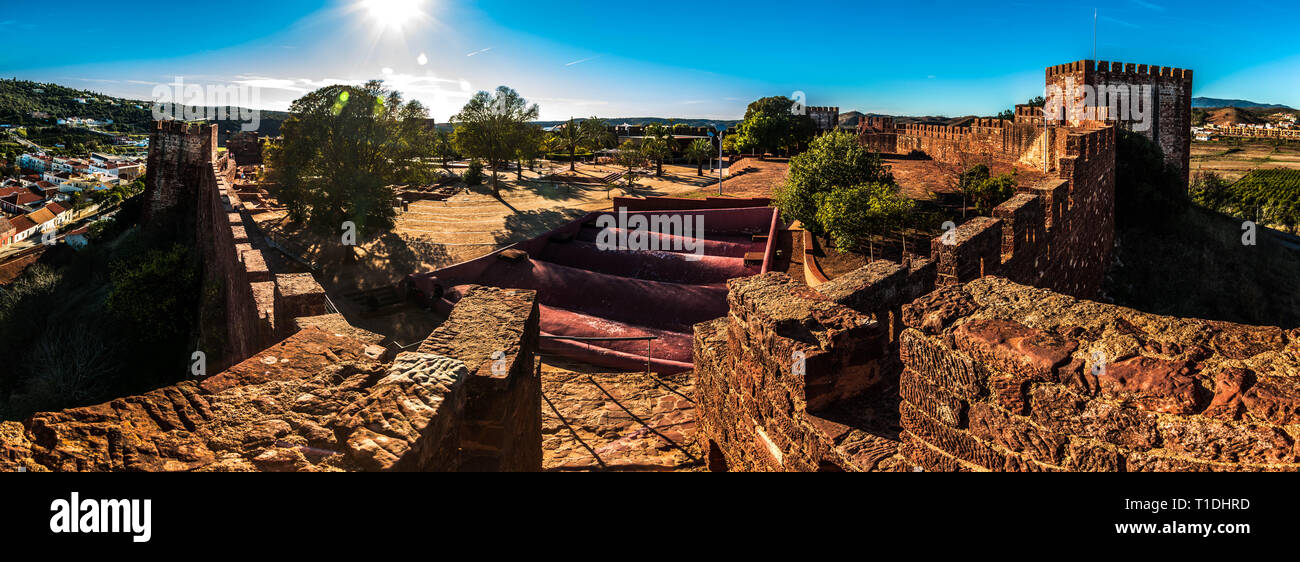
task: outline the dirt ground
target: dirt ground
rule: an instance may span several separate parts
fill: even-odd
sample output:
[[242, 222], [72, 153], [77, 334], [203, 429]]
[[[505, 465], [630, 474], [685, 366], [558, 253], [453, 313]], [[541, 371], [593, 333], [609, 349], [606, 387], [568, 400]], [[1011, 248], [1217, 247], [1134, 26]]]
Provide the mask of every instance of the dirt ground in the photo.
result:
[[1192, 142], [1190, 167], [1193, 177], [1199, 171], [1213, 171], [1229, 181], [1236, 181], [1252, 170], [1260, 168], [1275, 168], [1300, 169], [1300, 147], [1294, 144], [1278, 146], [1267, 140], [1231, 139], [1206, 142]]
[[[921, 201], [934, 199], [938, 194], [957, 193], [957, 177], [962, 171], [959, 166], [939, 162], [932, 160], [918, 160], [906, 159], [885, 155], [883, 161], [890, 169], [905, 196]], [[1003, 162], [995, 161], [990, 164], [991, 175], [1013, 173], [1020, 185], [1027, 185], [1046, 178], [1044, 173]]]
[[557, 358], [545, 358], [542, 370], [543, 469], [549, 471], [698, 471], [704, 468], [695, 436], [696, 424], [692, 373], [669, 375], [638, 373], [609, 373]]

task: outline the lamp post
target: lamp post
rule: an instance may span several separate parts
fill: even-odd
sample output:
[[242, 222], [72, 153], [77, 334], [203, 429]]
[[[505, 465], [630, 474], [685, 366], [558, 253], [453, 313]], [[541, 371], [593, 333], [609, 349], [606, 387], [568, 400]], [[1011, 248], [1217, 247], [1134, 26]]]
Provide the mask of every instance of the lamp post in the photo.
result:
[[[718, 142], [719, 155], [718, 164], [719, 181], [718, 188], [718, 195], [721, 197], [724, 178], [723, 171], [723, 143], [724, 131], [720, 126], [715, 124], [715, 128], [717, 131], [716, 137]], [[714, 132], [710, 131], [708, 136], [715, 136]]]

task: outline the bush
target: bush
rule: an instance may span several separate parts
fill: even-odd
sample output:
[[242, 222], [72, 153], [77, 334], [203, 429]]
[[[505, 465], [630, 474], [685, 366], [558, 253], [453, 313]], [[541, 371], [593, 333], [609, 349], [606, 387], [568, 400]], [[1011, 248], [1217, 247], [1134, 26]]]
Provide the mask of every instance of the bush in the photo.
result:
[[835, 190], [868, 184], [894, 185], [894, 179], [888, 168], [882, 165], [879, 154], [871, 152], [860, 146], [855, 136], [844, 132], [838, 131], [820, 136], [813, 140], [808, 150], [791, 159], [787, 182], [776, 194], [776, 204], [787, 218], [799, 220], [807, 230], [819, 234], [826, 230], [818, 217], [818, 202], [820, 197]]
[[968, 203], [973, 204], [978, 215], [991, 216], [994, 208], [1014, 196], [1016, 189], [1017, 181], [1014, 174], [1005, 174], [992, 177], [989, 167], [983, 164], [978, 164], [960, 174], [958, 186]]
[[482, 184], [484, 179], [483, 166], [482, 162], [476, 159], [470, 162], [467, 170], [463, 177], [463, 181], [470, 186], [476, 186]]
[[817, 212], [818, 220], [840, 251], [854, 251], [870, 245], [872, 236], [891, 230], [902, 227], [914, 210], [915, 202], [899, 194], [897, 186], [879, 183], [872, 183], [837, 189], [819, 196]]

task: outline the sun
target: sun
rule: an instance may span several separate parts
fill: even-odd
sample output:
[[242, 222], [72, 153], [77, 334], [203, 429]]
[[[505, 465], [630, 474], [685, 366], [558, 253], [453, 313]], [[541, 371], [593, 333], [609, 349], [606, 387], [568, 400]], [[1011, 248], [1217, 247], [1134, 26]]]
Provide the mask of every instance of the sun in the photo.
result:
[[410, 24], [416, 22], [425, 17], [424, 6], [426, 0], [360, 0], [360, 6], [365, 9], [372, 20], [379, 26], [384, 29], [400, 30]]

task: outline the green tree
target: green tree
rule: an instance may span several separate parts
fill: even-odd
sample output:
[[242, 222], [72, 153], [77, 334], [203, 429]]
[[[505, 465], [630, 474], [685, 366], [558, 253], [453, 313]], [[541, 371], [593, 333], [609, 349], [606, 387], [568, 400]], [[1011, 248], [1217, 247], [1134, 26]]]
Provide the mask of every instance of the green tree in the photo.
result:
[[371, 81], [361, 87], [338, 85], [321, 88], [293, 102], [290, 116], [281, 126], [282, 141], [268, 146], [269, 178], [280, 186], [280, 200], [286, 205], [291, 221], [305, 224], [320, 232], [338, 232], [344, 222], [352, 221], [362, 232], [391, 228], [394, 218], [392, 185], [418, 181], [429, 175], [424, 160], [433, 150], [433, 131], [425, 109], [416, 103], [403, 103], [399, 93], [386, 89], [380, 81]]
[[901, 195], [896, 185], [875, 182], [840, 188], [818, 195], [819, 200], [817, 210], [818, 222], [825, 226], [825, 231], [840, 251], [859, 251], [865, 247], [870, 258], [874, 261], [874, 237], [903, 227], [915, 209], [915, 202]]
[[807, 150], [791, 159], [786, 183], [775, 193], [776, 204], [786, 218], [798, 220], [810, 231], [819, 234], [824, 232], [823, 226], [818, 219], [817, 206], [819, 195], [830, 192], [835, 189], [874, 183], [894, 185], [894, 179], [888, 168], [882, 164], [879, 154], [868, 151], [859, 144], [855, 136], [846, 132], [836, 131], [815, 138]]
[[991, 216], [994, 208], [1012, 197], [1015, 193], [1017, 182], [1013, 174], [1004, 174], [985, 178], [972, 184], [967, 192], [968, 196], [974, 205], [977, 213], [983, 216]]
[[469, 162], [466, 172], [463, 177], [463, 181], [470, 186], [476, 186], [481, 184], [484, 178], [483, 169], [483, 165], [481, 161], [477, 159], [474, 159]]
[[817, 125], [809, 116], [796, 114], [793, 110], [794, 102], [783, 96], [761, 98], [751, 103], [748, 107], [743, 121], [738, 128], [738, 145], [749, 146], [759, 151], [760, 155], [769, 152], [776, 153], [782, 150], [789, 151], [805, 145], [816, 135]]
[[494, 194], [500, 198], [498, 170], [503, 164], [516, 158], [521, 143], [526, 141], [525, 135], [521, 134], [523, 127], [538, 118], [540, 108], [535, 104], [531, 105], [513, 89], [502, 85], [493, 93], [483, 91], [476, 93], [452, 120], [460, 123], [456, 136], [459, 152], [483, 159], [492, 170], [492, 182]]
[[557, 150], [563, 150], [569, 154], [570, 171], [575, 171], [577, 154], [581, 151], [594, 151], [606, 148], [614, 142], [613, 135], [609, 132], [607, 122], [594, 117], [578, 121], [572, 118], [567, 122], [557, 128], [552, 134]]
[[433, 140], [433, 154], [440, 159], [442, 167], [446, 170], [451, 171], [447, 163], [456, 156], [456, 151], [453, 139], [453, 134], [446, 131], [439, 131], [435, 133]]
[[663, 177], [663, 162], [672, 156], [676, 143], [671, 127], [655, 123], [644, 126], [645, 138], [641, 148], [646, 157], [655, 162], [656, 166], [656, 177]]
[[541, 151], [541, 143], [545, 133], [539, 126], [531, 124], [522, 124], [516, 133], [519, 137], [515, 143], [516, 179], [522, 181], [522, 170], [526, 164], [530, 170], [535, 169], [535, 162]]
[[696, 139], [689, 144], [686, 149], [685, 155], [688, 160], [697, 164], [697, 176], [703, 176], [702, 168], [704, 163], [710, 160], [714, 152], [712, 143], [705, 139]]
[[1203, 171], [1197, 173], [1192, 179], [1189, 190], [1189, 194], [1193, 202], [1212, 210], [1219, 211], [1225, 210], [1232, 198], [1228, 189], [1230, 184], [1218, 174], [1212, 171]]
[[615, 159], [618, 164], [626, 169], [627, 187], [632, 188], [635, 182], [635, 169], [644, 165], [647, 159], [645, 155], [633, 140], [627, 140], [619, 148]]
[[135, 340], [160, 345], [168, 342], [181, 344], [190, 334], [178, 334], [174, 328], [178, 319], [188, 317], [193, 311], [192, 303], [198, 302], [200, 281], [195, 256], [183, 245], [175, 244], [165, 250], [155, 249], [136, 259], [113, 264], [111, 271], [111, 287], [106, 303], [108, 311], [124, 322]]

